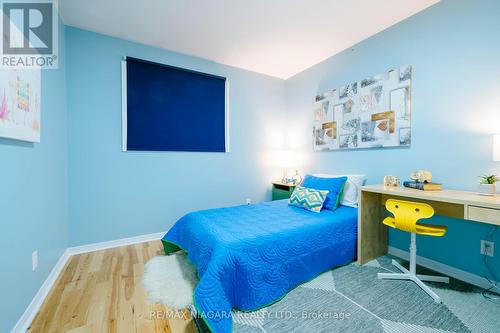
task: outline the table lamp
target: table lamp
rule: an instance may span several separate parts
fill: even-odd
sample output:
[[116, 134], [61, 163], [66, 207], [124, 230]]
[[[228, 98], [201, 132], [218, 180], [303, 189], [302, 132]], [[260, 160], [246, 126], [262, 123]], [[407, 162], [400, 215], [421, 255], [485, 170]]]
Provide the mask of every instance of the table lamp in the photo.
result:
[[281, 182], [284, 183], [288, 183], [288, 170], [293, 168], [296, 167], [296, 163], [294, 155], [292, 151], [286, 150], [282, 150], [278, 155], [278, 164], [279, 166], [282, 170], [282, 177]]
[[493, 161], [500, 161], [500, 134], [497, 134], [493, 136]]

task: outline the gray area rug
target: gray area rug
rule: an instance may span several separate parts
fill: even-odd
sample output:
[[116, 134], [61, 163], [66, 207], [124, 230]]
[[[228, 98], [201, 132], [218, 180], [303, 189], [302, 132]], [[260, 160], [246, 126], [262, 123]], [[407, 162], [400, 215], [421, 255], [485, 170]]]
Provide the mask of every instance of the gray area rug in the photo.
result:
[[[398, 272], [391, 263], [392, 256], [384, 256], [361, 267], [353, 264], [334, 269], [294, 289], [279, 302], [258, 311], [247, 313], [235, 312], [233, 316], [233, 333], [244, 333], [267, 332], [267, 333], [292, 332], [316, 333], [329, 332], [400, 333], [478, 332], [485, 333], [500, 332], [500, 305], [489, 302], [481, 294], [481, 290], [465, 283], [452, 279], [450, 285], [428, 284], [443, 300], [443, 304], [437, 304], [413, 282], [393, 280], [379, 280], [376, 276], [378, 272]], [[196, 322], [201, 332], [208, 332], [202, 320], [197, 317]], [[418, 273], [430, 272], [419, 268]], [[406, 262], [398, 260], [406, 266]]]

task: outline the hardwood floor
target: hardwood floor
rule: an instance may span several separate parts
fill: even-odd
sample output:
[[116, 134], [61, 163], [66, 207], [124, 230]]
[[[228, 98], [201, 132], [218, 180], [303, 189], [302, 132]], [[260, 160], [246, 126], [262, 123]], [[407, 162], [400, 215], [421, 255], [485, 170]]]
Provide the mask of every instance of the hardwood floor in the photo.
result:
[[142, 280], [145, 264], [151, 257], [162, 254], [162, 246], [160, 241], [156, 241], [72, 256], [65, 267], [27, 332], [36, 333], [51, 333], [68, 332], [72, 333], [93, 332], [117, 332], [121, 333], [136, 332], [162, 332], [167, 333], [190, 332], [196, 332], [195, 326], [188, 312], [178, 313], [168, 311], [164, 306], [156, 304], [147, 304], [147, 294], [142, 285]]

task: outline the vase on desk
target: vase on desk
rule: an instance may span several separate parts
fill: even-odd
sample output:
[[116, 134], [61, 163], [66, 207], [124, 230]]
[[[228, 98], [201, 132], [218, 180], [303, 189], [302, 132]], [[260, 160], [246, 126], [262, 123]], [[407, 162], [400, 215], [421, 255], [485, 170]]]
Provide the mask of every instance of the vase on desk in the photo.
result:
[[479, 184], [478, 187], [478, 193], [481, 195], [490, 196], [494, 196], [496, 192], [496, 185], [494, 184]]

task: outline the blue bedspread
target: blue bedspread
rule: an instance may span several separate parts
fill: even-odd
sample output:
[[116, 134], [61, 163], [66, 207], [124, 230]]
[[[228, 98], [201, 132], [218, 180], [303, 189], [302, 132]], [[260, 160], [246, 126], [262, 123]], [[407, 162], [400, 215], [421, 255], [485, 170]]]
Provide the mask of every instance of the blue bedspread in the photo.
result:
[[356, 254], [357, 224], [357, 209], [341, 206], [336, 211], [324, 210], [319, 214], [288, 205], [286, 200], [208, 210], [190, 213], [179, 219], [162, 240], [167, 253], [175, 251], [179, 247], [187, 251], [189, 260], [196, 266], [200, 280], [194, 291], [194, 302], [195, 306], [213, 332], [232, 332], [231, 309], [256, 310], [277, 301], [293, 288], [327, 270], [354, 261]]

